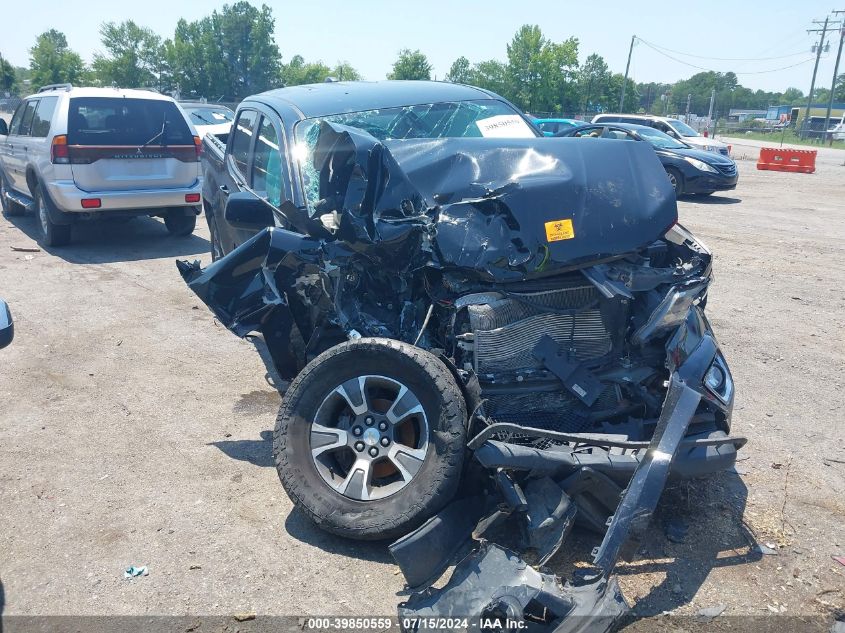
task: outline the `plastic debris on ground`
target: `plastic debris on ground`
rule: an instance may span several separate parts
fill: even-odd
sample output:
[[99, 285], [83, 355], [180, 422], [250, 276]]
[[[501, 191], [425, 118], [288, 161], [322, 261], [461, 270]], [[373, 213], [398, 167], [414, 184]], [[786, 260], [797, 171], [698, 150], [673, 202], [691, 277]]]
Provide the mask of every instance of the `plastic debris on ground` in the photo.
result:
[[128, 566], [124, 571], [124, 578], [127, 579], [149, 575], [149, 569], [145, 566]]

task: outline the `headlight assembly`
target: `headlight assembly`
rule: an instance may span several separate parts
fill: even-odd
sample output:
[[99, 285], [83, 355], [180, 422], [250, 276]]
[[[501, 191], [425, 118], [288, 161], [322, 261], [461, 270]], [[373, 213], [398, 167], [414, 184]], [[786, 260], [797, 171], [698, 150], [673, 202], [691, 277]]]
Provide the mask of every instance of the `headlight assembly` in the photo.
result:
[[684, 157], [684, 160], [690, 164], [697, 169], [701, 171], [713, 173], [718, 173], [718, 170], [706, 163], [700, 160], [690, 157]]
[[723, 403], [728, 404], [732, 398], [734, 386], [731, 374], [721, 354], [717, 353], [710, 367], [704, 377], [704, 385], [708, 391], [719, 399]]
[[646, 322], [632, 335], [632, 342], [641, 345], [656, 335], [666, 332], [680, 325], [686, 318], [688, 312], [695, 302], [702, 296], [708, 285], [707, 280], [699, 283], [685, 287], [676, 286], [670, 291], [651, 314]]

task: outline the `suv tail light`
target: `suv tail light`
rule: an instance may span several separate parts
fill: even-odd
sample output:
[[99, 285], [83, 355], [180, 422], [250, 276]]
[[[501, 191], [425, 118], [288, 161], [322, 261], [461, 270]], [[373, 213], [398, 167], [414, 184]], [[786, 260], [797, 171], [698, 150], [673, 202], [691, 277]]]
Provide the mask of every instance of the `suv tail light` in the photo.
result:
[[202, 149], [202, 140], [198, 135], [193, 137], [195, 147], [196, 157], [197, 162], [199, 162], [201, 157]]
[[51, 146], [51, 162], [54, 164], [70, 164], [69, 151], [66, 135], [58, 135], [53, 138]]

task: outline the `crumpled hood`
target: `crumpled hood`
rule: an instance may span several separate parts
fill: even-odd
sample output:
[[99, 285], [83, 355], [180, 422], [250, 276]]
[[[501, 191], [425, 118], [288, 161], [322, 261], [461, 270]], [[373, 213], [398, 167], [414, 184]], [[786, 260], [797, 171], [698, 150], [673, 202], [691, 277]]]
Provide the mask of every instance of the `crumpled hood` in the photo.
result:
[[362, 130], [323, 122], [314, 153], [313, 165], [319, 175], [319, 202], [310, 213], [311, 217], [300, 217], [294, 224], [313, 229], [319, 216], [338, 218], [332, 234], [317, 230], [317, 236], [345, 241], [353, 251], [364, 252], [398, 268], [432, 265], [443, 268], [469, 268], [492, 280], [509, 281], [545, 274], [636, 251], [659, 238], [678, 219], [675, 198], [658, 158], [647, 144], [604, 144], [564, 138], [540, 139], [460, 138], [379, 141]]

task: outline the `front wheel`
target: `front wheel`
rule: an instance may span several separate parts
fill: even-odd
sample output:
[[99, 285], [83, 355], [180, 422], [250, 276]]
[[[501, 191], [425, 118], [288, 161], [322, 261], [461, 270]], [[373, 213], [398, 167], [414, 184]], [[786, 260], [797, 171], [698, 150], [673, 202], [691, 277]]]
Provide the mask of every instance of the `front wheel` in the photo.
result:
[[372, 338], [341, 343], [320, 355], [302, 370], [285, 394], [274, 431], [274, 456], [280, 479], [290, 498], [323, 529], [342, 536], [360, 539], [392, 538], [410, 532], [448, 503], [457, 491], [465, 452], [467, 411], [463, 396], [447, 366], [430, 353], [400, 341]]
[[189, 236], [194, 232], [196, 225], [196, 214], [192, 212], [186, 215], [183, 209], [178, 209], [169, 213], [164, 216], [164, 222], [167, 229], [170, 234], [181, 237]]
[[665, 171], [674, 190], [677, 199], [683, 194], [684, 185], [683, 177], [678, 170], [670, 167], [667, 167]]

